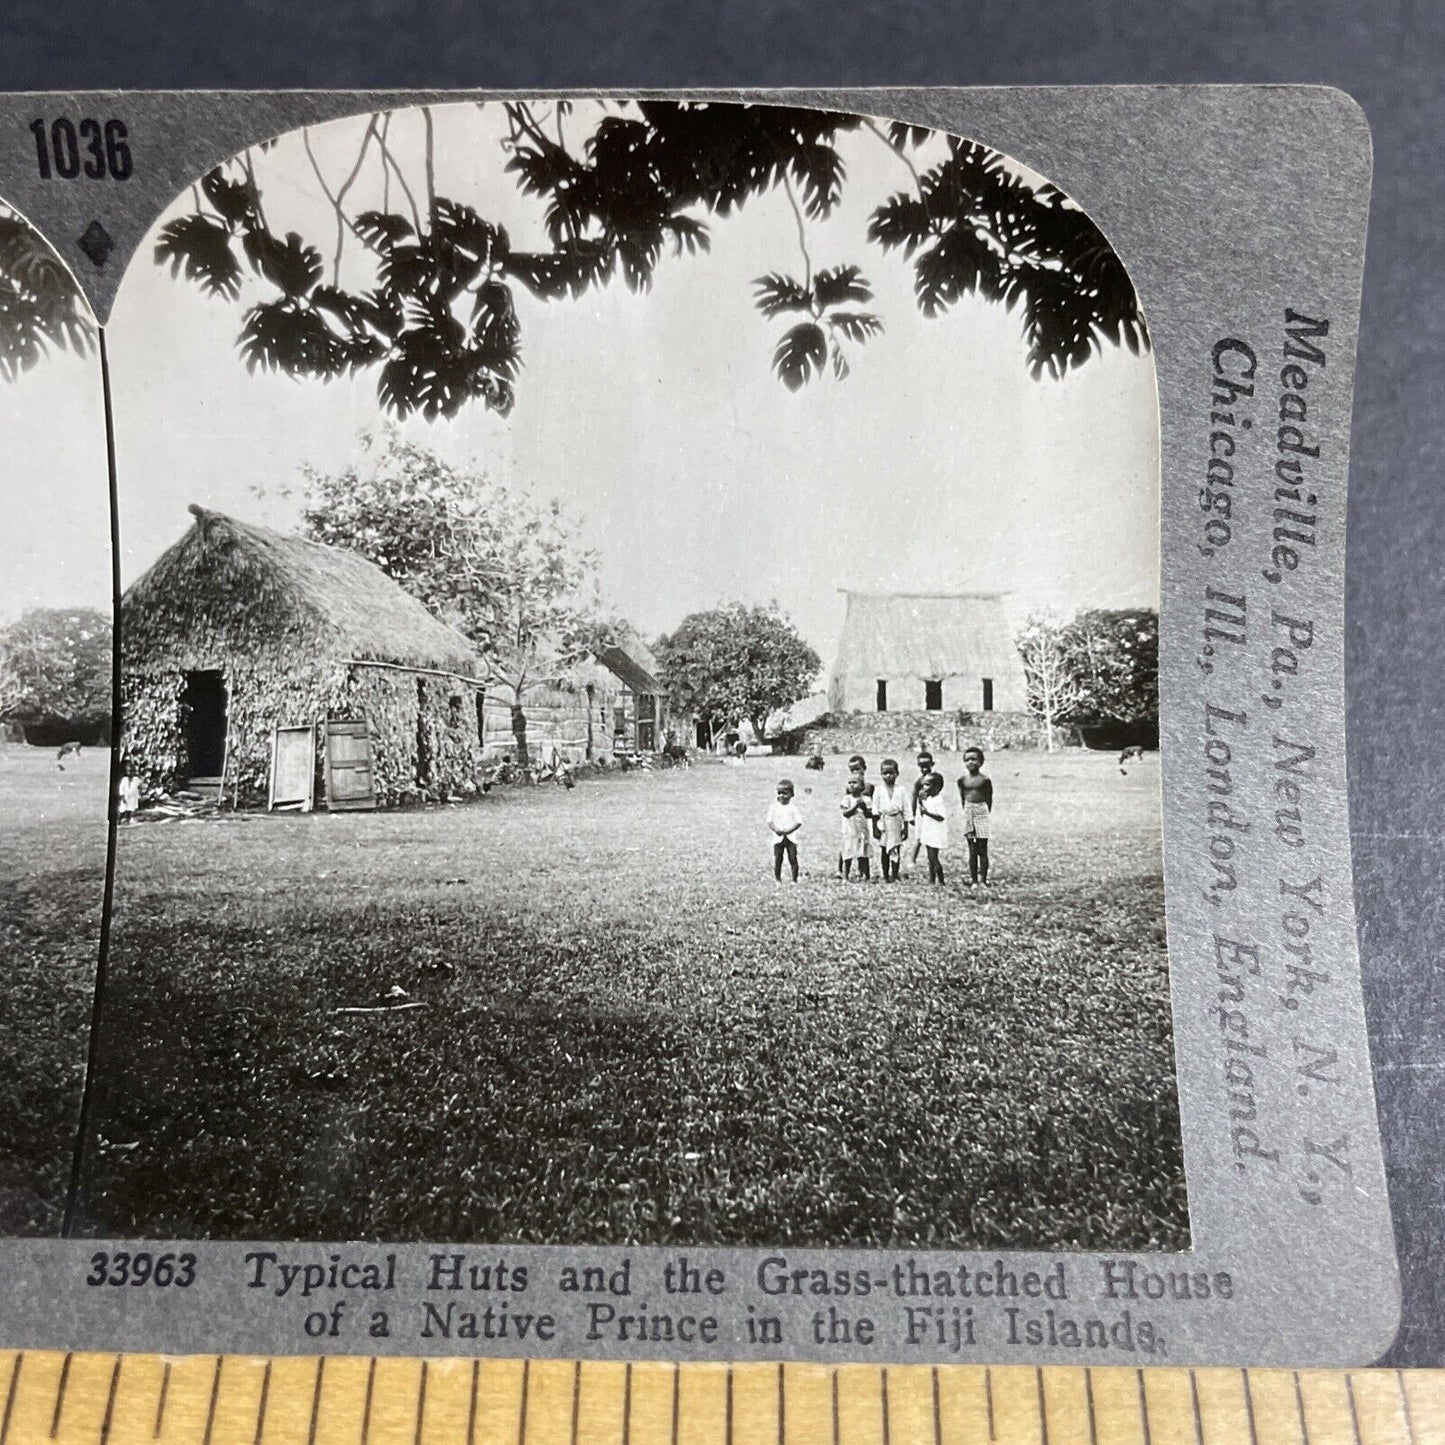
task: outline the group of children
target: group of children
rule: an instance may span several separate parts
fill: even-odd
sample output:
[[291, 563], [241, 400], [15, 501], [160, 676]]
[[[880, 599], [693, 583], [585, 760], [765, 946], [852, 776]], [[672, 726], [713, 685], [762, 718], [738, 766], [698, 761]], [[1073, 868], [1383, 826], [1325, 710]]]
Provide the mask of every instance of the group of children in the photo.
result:
[[[865, 759], [859, 754], [849, 758], [847, 792], [840, 802], [841, 824], [838, 872], [842, 879], [871, 880], [873, 854], [878, 853], [883, 882], [899, 879], [904, 845], [913, 838], [911, 862], [915, 867], [921, 850], [927, 854], [929, 883], [942, 884], [945, 880], [942, 855], [948, 844], [948, 825], [943, 806], [944, 778], [936, 769], [931, 753], [922, 750], [917, 759], [919, 774], [910, 789], [900, 782], [897, 760], [885, 758], [880, 765], [880, 784], [867, 780]], [[969, 866], [969, 885], [989, 886], [989, 841], [993, 794], [992, 780], [983, 772], [984, 754], [976, 745], [963, 752], [965, 772], [958, 780]], [[774, 837], [774, 873], [781, 882], [785, 861], [795, 883], [799, 877], [797, 834], [803, 823], [792, 781], [784, 778], [777, 783], [776, 800], [769, 809], [767, 824]]]

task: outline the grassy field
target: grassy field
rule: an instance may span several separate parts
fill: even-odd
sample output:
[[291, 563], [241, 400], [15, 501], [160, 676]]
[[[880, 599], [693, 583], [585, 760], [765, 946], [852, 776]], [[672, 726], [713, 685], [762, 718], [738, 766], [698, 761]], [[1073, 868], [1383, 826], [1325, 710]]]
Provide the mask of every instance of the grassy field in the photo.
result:
[[108, 753], [92, 750], [58, 768], [55, 750], [0, 745], [0, 951], [5, 967], [5, 1006], [0, 1011], [0, 1234], [55, 1234], [60, 1224], [81, 1097], [104, 887]]
[[843, 884], [834, 877], [841, 758], [821, 777], [793, 769], [805, 813], [802, 884], [776, 886], [763, 817], [784, 759], [585, 780], [575, 790], [511, 788], [469, 806], [370, 815], [240, 816], [132, 825], [120, 838], [103, 1069], [84, 1189], [85, 1229], [96, 1234], [283, 1238], [1178, 1247], [1188, 1239], [1168, 1015], [1156, 758], [1122, 778], [1111, 757], [998, 755], [994, 892], [962, 890], [959, 846], [949, 851], [950, 886]]

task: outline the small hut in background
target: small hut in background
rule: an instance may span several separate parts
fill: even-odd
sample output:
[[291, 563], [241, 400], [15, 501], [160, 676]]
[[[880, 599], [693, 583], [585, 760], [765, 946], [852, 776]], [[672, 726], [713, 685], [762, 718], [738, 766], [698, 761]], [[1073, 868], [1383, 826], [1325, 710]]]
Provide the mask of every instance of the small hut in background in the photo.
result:
[[[534, 762], [553, 746], [569, 764], [611, 760], [612, 748], [612, 715], [618, 685], [612, 674], [590, 659], [568, 669], [565, 675], [526, 688], [523, 698], [528, 750]], [[488, 690], [482, 705], [484, 757], [490, 761], [517, 754], [510, 693], [496, 686]]]
[[843, 628], [829, 686], [830, 713], [1026, 713], [1027, 681], [1003, 605], [1003, 594], [979, 592], [923, 593], [848, 593]]
[[451, 796], [475, 788], [480, 762], [479, 663], [471, 644], [360, 555], [193, 507], [194, 526], [127, 590], [121, 605], [121, 752], [124, 765], [149, 791], [187, 789], [253, 802], [266, 799], [279, 729], [311, 729], [333, 807]]
[[[592, 657], [569, 668], [565, 675], [527, 688], [523, 699], [529, 752], [534, 759], [553, 745], [569, 763], [610, 762], [616, 753], [659, 752], [665, 744], [667, 723], [665, 690], [652, 671], [656, 664], [639, 640], [627, 636], [620, 644], [601, 648]], [[509, 694], [492, 688], [485, 697], [483, 748], [488, 760], [517, 753]]]
[[624, 644], [604, 647], [597, 654], [598, 661], [617, 681], [619, 688], [614, 705], [612, 726], [614, 749], [625, 752], [654, 752], [662, 750], [666, 742], [668, 723], [665, 688], [655, 674], [657, 664], [647, 649], [637, 639], [628, 639]]

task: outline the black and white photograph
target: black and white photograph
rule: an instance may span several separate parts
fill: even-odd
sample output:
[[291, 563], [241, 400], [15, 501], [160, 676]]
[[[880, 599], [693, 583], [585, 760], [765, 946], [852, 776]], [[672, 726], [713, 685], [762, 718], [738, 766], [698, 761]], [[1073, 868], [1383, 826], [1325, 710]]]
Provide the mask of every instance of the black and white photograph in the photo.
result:
[[25, 217], [0, 201], [0, 483], [7, 501], [0, 541], [0, 943], [6, 966], [6, 1001], [0, 1024], [0, 1235], [54, 1235], [61, 1228], [81, 1106], [105, 886], [112, 701], [112, 582], [109, 491], [100, 363], [93, 317], [71, 273]]
[[[129, 264], [107, 325], [120, 579], [112, 912], [71, 1227], [90, 1237], [1159, 1250], [1190, 1245], [1170, 1006], [1159, 757], [1159, 405], [1146, 315], [1109, 237], [1049, 179], [973, 140], [858, 114], [732, 103], [543, 99], [421, 105], [313, 125], [236, 154], [177, 195]], [[25, 617], [108, 615], [109, 557], [96, 498], [104, 447], [84, 346], [65, 347], [5, 383], [12, 466], [47, 467], [55, 511], [33, 518], [35, 585], [5, 594], [7, 667]], [[54, 751], [111, 722], [108, 696], [92, 715], [29, 699], [8, 708], [0, 804], [46, 820], [44, 851], [6, 832], [6, 886], [56, 894], [90, 877], [62, 860], [91, 823]], [[58, 366], [73, 376], [75, 415], [30, 398]]]

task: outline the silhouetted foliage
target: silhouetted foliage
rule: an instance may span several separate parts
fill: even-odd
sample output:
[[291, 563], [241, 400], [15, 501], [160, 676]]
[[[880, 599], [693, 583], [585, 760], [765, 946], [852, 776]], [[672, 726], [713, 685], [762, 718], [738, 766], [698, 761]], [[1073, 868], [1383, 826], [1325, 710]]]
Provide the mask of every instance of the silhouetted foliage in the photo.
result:
[[42, 237], [26, 220], [0, 205], [0, 379], [12, 381], [53, 349], [67, 349], [83, 354], [89, 351], [93, 338], [93, 320], [72, 274]]
[[[511, 408], [522, 357], [516, 288], [550, 303], [622, 280], [633, 291], [647, 291], [661, 257], [707, 251], [712, 218], [729, 216], [760, 194], [784, 190], [795, 212], [803, 275], [775, 270], [755, 281], [755, 304], [764, 317], [792, 323], [774, 343], [773, 370], [794, 391], [830, 369], [839, 380], [850, 372], [846, 348], [862, 346], [883, 329], [880, 316], [860, 308], [874, 292], [856, 263], [813, 270], [806, 225], [832, 214], [847, 182], [838, 138], [866, 126], [897, 153], [914, 183], [884, 200], [873, 213], [868, 237], [912, 261], [917, 303], [930, 316], [973, 294], [1019, 313], [1033, 374], [1059, 377], [1111, 343], [1139, 351], [1148, 338], [1129, 277], [1097, 227], [1055, 187], [1023, 180], [998, 154], [974, 142], [943, 136], [944, 158], [919, 170], [919, 154], [940, 148], [934, 132], [842, 114], [788, 107], [649, 101], [595, 107], [596, 123], [564, 139], [572, 104], [506, 103], [505, 167], [521, 192], [541, 203], [546, 248], [515, 248], [506, 229], [460, 198], [436, 194], [431, 110], [422, 107], [426, 125], [425, 176], [410, 184], [386, 141], [393, 114], [371, 115], [347, 180], [333, 189], [304, 143], [337, 222], [329, 279], [320, 240], [271, 230], [249, 152], [204, 177], [193, 210], [166, 223], [156, 244], [156, 260], [215, 298], [237, 303], [249, 279], [264, 293], [243, 310], [238, 344], [247, 366], [324, 380], [374, 370], [381, 404], [396, 415], [452, 416], [474, 399], [503, 414]], [[346, 196], [370, 157], [397, 203], [384, 209], [349, 209]], [[371, 254], [367, 287], [341, 285], [341, 261], [348, 236]]]

